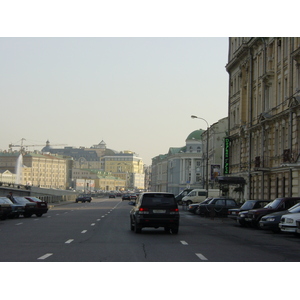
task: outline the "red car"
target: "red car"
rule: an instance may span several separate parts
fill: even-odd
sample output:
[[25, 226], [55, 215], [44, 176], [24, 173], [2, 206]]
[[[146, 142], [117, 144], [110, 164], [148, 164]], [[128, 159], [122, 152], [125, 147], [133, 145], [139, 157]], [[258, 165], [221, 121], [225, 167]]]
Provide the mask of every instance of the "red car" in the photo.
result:
[[47, 213], [48, 209], [48, 205], [47, 202], [41, 200], [41, 199], [34, 197], [28, 196], [24, 197], [29, 201], [31, 202], [35, 202], [37, 205], [35, 212], [35, 213], [37, 217], [41, 217], [43, 214]]

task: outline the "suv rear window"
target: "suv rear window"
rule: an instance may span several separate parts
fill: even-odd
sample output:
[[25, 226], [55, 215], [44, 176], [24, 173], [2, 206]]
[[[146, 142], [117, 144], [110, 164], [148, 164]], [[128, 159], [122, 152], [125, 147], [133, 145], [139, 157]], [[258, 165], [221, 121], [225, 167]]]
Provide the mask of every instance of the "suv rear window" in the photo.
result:
[[152, 206], [159, 205], [176, 205], [176, 202], [173, 194], [145, 194], [143, 195], [142, 204], [145, 205], [149, 206], [154, 205]]

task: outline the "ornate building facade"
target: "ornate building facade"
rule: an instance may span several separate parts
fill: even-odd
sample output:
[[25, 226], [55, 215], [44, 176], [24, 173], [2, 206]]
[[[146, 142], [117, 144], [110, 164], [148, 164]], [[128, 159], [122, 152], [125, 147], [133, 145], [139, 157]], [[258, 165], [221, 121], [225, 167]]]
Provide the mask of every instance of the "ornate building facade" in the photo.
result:
[[228, 137], [230, 141], [229, 154], [229, 165], [228, 174], [243, 177], [246, 181], [244, 195], [246, 199], [273, 199], [279, 196], [300, 196], [300, 163], [299, 159], [300, 149], [300, 37], [282, 37], [255, 38], [231, 37], [229, 41], [229, 48], [228, 63], [225, 68], [229, 74], [229, 95], [228, 104], [229, 132]]

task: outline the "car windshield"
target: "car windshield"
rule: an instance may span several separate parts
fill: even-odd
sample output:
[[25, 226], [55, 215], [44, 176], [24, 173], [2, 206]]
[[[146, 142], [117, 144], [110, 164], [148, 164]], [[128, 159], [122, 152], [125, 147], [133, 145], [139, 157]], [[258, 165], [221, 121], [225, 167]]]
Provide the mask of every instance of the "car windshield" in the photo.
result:
[[14, 197], [15, 200], [19, 203], [26, 204], [26, 203], [30, 202], [30, 201], [22, 197]]
[[42, 202], [43, 201], [35, 197], [30, 197], [31, 200], [38, 202]]
[[174, 205], [176, 204], [175, 199], [173, 194], [144, 194], [142, 202], [143, 205], [151, 206], [162, 205]]
[[268, 208], [275, 209], [280, 205], [281, 201], [281, 199], [275, 199], [275, 200], [265, 206], [264, 208]]
[[7, 204], [13, 204], [11, 200], [7, 198], [3, 198], [5, 197], [1, 198], [0, 199], [0, 203]]
[[296, 213], [300, 212], [300, 203], [298, 203], [296, 204], [292, 207], [287, 210], [291, 213]]
[[246, 201], [241, 207], [242, 210], [249, 210], [253, 208], [255, 204], [255, 202], [253, 201]]

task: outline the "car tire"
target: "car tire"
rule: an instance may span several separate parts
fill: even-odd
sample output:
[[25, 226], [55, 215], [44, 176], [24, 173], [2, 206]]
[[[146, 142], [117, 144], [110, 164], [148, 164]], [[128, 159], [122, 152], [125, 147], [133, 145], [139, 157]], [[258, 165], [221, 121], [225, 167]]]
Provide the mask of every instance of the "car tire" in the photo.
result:
[[133, 231], [134, 231], [134, 227], [131, 217], [130, 219], [130, 230]]
[[40, 214], [36, 214], [37, 217], [42, 217], [43, 214], [39, 213]]
[[165, 228], [164, 226], [164, 230], [166, 233], [170, 233], [170, 228], [166, 226]]
[[178, 234], [179, 228], [180, 227], [174, 227], [172, 228], [171, 229], [171, 233], [174, 234]]
[[141, 233], [141, 227], [138, 225], [137, 224], [135, 221], [134, 226], [134, 232], [137, 233]]

